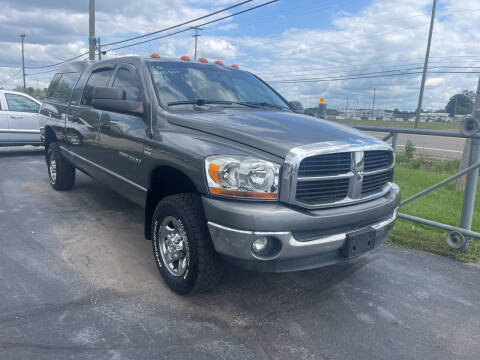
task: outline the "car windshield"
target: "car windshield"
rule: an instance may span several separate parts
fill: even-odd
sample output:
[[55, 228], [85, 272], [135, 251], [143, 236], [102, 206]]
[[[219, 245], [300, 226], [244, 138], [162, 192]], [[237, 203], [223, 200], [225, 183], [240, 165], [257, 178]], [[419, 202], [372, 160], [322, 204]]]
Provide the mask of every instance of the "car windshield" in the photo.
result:
[[158, 61], [150, 63], [153, 81], [157, 90], [160, 102], [170, 108], [179, 107], [218, 106], [244, 106], [267, 107], [281, 109], [288, 109], [288, 104], [269, 87], [253, 75], [247, 72], [221, 66], [195, 63], [167, 62]]

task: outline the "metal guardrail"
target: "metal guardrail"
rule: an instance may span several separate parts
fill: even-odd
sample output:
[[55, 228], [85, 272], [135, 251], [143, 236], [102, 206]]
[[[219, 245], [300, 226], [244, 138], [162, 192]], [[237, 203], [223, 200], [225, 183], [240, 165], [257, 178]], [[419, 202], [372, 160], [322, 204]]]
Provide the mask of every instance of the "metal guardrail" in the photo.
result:
[[462, 170], [440, 182], [401, 202], [400, 207], [423, 196], [466, 174], [467, 176], [463, 200], [460, 226], [458, 227], [414, 216], [402, 213], [398, 214], [399, 218], [435, 227], [449, 231], [447, 235], [447, 241], [450, 246], [454, 248], [461, 249], [466, 252], [472, 238], [480, 238], [480, 233], [471, 230], [472, 221], [473, 219], [476, 191], [478, 180], [478, 175], [480, 164], [480, 133], [470, 134], [466, 131], [460, 132], [420, 129], [379, 127], [365, 126], [353, 126], [362, 131], [385, 132], [389, 134], [382, 139], [385, 141], [391, 139], [392, 143], [392, 148], [396, 152], [398, 138], [398, 134], [412, 134], [429, 136], [452, 137], [471, 139], [468, 163], [468, 167]]

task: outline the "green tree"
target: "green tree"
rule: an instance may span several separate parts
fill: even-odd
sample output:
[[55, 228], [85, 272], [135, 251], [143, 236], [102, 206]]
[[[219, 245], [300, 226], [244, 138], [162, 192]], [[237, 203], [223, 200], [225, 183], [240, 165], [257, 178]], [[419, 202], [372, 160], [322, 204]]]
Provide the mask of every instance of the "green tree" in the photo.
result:
[[47, 89], [34, 89], [33, 87], [29, 87], [24, 90], [22, 86], [18, 86], [13, 90], [15, 91], [22, 92], [27, 94], [40, 100], [42, 100], [45, 98], [46, 90]]
[[451, 97], [445, 108], [445, 112], [449, 113], [451, 117], [455, 115], [453, 114], [460, 115], [466, 115], [471, 113], [473, 106], [473, 102], [469, 92], [465, 91], [461, 94], [457, 94]]

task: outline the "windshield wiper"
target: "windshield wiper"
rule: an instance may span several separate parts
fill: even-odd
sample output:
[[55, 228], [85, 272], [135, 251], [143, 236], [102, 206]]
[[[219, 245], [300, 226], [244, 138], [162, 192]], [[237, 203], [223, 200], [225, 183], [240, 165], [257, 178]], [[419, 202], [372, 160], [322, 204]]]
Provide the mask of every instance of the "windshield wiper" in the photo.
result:
[[195, 100], [186, 100], [171, 102], [167, 103], [168, 106], [182, 105], [186, 105], [190, 104], [199, 106], [203, 106], [209, 104], [230, 105], [236, 104], [251, 107], [259, 107], [259, 105], [252, 103], [242, 102], [223, 100], [211, 100], [201, 99], [197, 99]]
[[268, 107], [287, 110], [292, 111], [289, 107], [280, 105], [279, 104], [264, 102], [245, 102], [242, 104], [247, 104], [258, 107]]

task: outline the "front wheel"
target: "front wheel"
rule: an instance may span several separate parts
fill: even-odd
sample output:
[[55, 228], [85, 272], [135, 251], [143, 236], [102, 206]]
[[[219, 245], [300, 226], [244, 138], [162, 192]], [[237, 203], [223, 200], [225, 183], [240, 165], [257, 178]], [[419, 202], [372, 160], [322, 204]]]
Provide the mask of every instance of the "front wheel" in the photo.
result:
[[195, 194], [178, 194], [167, 197], [158, 203], [153, 216], [152, 227], [153, 251], [154, 257], [160, 273], [164, 280], [173, 291], [179, 294], [185, 294], [193, 292], [204, 292], [212, 289], [220, 282], [223, 272], [220, 260], [214, 249], [207, 229], [199, 196]]
[[49, 179], [52, 187], [56, 190], [67, 190], [72, 188], [74, 184], [75, 180], [75, 168], [69, 163], [64, 159], [60, 152], [59, 144], [55, 142], [49, 145], [47, 153], [47, 167]]

